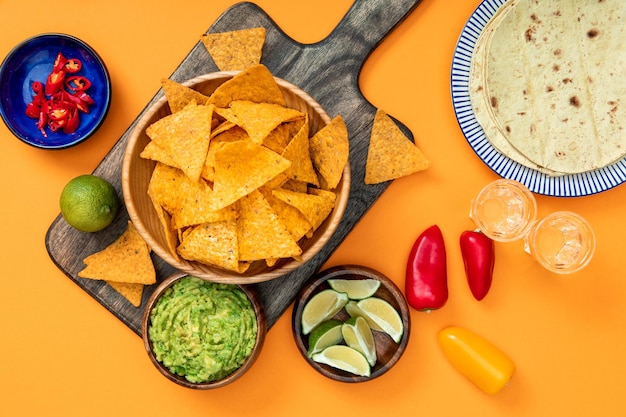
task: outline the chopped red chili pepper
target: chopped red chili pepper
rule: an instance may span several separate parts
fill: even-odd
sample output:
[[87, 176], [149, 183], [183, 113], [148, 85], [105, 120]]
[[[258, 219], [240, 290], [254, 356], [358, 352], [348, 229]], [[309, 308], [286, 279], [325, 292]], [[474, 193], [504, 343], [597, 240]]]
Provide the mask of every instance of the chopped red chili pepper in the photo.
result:
[[64, 84], [65, 76], [65, 72], [61, 70], [62, 71], [54, 72], [50, 73], [46, 81], [45, 90], [45, 95], [51, 95], [59, 91], [63, 88]]
[[80, 71], [82, 67], [82, 62], [79, 60], [75, 58], [71, 58], [69, 59], [68, 59], [64, 66], [64, 70], [68, 73], [76, 73]]
[[67, 59], [63, 54], [59, 52], [54, 62], [52, 70], [46, 80], [45, 85], [39, 81], [33, 82], [32, 89], [34, 94], [31, 102], [26, 104], [25, 114], [29, 117], [37, 120], [36, 124], [43, 136], [48, 137], [44, 128], [48, 127], [53, 133], [61, 129], [65, 134], [74, 133], [80, 124], [79, 112], [89, 113], [89, 106], [95, 104], [93, 99], [84, 91], [91, 87], [90, 79], [76, 74], [66, 78], [66, 74], [74, 74], [82, 70], [82, 62], [75, 58]]
[[60, 52], [59, 52], [54, 62], [52, 72], [59, 72], [63, 70], [67, 62], [67, 60], [64, 55]]
[[80, 76], [70, 76], [65, 81], [65, 86], [70, 90], [77, 92], [81, 92], [86, 90], [90, 88], [91, 82], [86, 77]]

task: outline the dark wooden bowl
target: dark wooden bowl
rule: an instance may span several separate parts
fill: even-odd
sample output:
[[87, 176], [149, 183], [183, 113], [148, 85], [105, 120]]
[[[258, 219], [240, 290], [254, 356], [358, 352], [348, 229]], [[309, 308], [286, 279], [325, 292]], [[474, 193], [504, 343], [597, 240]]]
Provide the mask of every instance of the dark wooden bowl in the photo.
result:
[[179, 385], [192, 389], [205, 390], [222, 387], [235, 381], [248, 371], [258, 357], [262, 349], [267, 331], [267, 321], [265, 313], [261, 303], [255, 291], [249, 286], [238, 285], [247, 295], [254, 309], [257, 321], [257, 336], [255, 344], [250, 355], [240, 368], [229, 375], [219, 380], [215, 381], [200, 383], [193, 383], [181, 376], [171, 372], [160, 362], [156, 358], [152, 350], [152, 344], [148, 336], [148, 330], [150, 318], [150, 314], [156, 302], [164, 291], [180, 279], [190, 274], [180, 272], [172, 275], [165, 279], [156, 289], [151, 296], [148, 301], [142, 317], [141, 329], [144, 346], [152, 363], [162, 375]]
[[[354, 265], [343, 265], [329, 268], [314, 275], [304, 286], [295, 299], [292, 317], [292, 329], [295, 342], [300, 352], [307, 362], [317, 371], [323, 375], [334, 380], [350, 383], [365, 382], [381, 376], [393, 367], [404, 353], [410, 337], [410, 315], [408, 306], [404, 295], [394, 282], [380, 272], [364, 266]], [[330, 279], [353, 279], [358, 280], [371, 278], [379, 280], [382, 284], [374, 295], [387, 301], [399, 312], [405, 330], [399, 343], [395, 343], [388, 334], [377, 331], [373, 331], [377, 355], [377, 363], [373, 366], [369, 377], [359, 376], [322, 364], [315, 362], [306, 355], [309, 347], [308, 336], [302, 335], [301, 317], [305, 304], [317, 293], [330, 287], [326, 281]], [[350, 317], [345, 310], [341, 310], [334, 318], [344, 321]]]

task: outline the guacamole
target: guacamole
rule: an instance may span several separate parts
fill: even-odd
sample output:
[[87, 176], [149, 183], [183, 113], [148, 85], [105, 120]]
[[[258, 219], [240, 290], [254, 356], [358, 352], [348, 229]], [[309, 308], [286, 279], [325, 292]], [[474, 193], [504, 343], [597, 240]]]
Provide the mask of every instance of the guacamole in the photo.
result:
[[257, 337], [257, 324], [254, 309], [246, 294], [238, 286], [210, 282], [191, 276], [186, 276], [167, 289], [155, 304], [150, 317], [149, 335], [156, 359], [173, 373], [183, 376], [191, 382], [198, 383], [218, 380], [230, 374], [241, 366], [250, 355]]

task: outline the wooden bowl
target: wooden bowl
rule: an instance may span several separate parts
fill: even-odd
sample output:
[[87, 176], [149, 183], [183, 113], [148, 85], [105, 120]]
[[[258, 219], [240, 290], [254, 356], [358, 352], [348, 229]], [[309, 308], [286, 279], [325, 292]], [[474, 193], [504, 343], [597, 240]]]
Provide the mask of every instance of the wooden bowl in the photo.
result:
[[[409, 308], [403, 294], [393, 281], [381, 273], [368, 267], [356, 265], [343, 265], [329, 268], [318, 273], [309, 280], [301, 290], [295, 300], [292, 317], [292, 329], [295, 342], [300, 352], [307, 362], [317, 371], [323, 375], [334, 380], [349, 383], [365, 382], [381, 376], [391, 369], [399, 360], [405, 351], [410, 335], [410, 317]], [[373, 331], [377, 355], [377, 363], [373, 366], [369, 377], [355, 375], [326, 365], [315, 362], [307, 356], [308, 346], [308, 335], [303, 335], [301, 323], [302, 312], [307, 302], [317, 293], [330, 288], [327, 282], [330, 279], [378, 279], [382, 283], [374, 296], [384, 299], [392, 305], [400, 315], [404, 328], [404, 332], [399, 343], [394, 342], [391, 337], [382, 332]], [[342, 309], [334, 318], [343, 321], [351, 317]]]
[[141, 329], [144, 346], [148, 354], [150, 360], [160, 373], [170, 380], [181, 386], [192, 389], [205, 390], [217, 388], [230, 384], [239, 378], [249, 370], [258, 357], [262, 349], [265, 339], [267, 331], [267, 321], [265, 313], [261, 303], [255, 291], [249, 286], [237, 286], [245, 292], [253, 307], [255, 312], [257, 323], [257, 337], [252, 352], [240, 368], [229, 375], [219, 380], [201, 383], [194, 383], [189, 381], [184, 377], [173, 373], [160, 362], [156, 358], [152, 349], [152, 343], [147, 332], [150, 325], [150, 314], [155, 304], [167, 288], [188, 275], [185, 273], [175, 273], [160, 283], [149, 299], [145, 308], [142, 318]]
[[[169, 250], [161, 224], [147, 192], [149, 181], [156, 163], [138, 156], [150, 140], [145, 132], [146, 127], [171, 113], [166, 97], [160, 97], [146, 112], [138, 122], [129, 139], [123, 160], [122, 175], [122, 184], [125, 203], [131, 220], [146, 242], [158, 256], [177, 269], [192, 275], [216, 282], [245, 284], [261, 282], [277, 278], [293, 271], [312, 258], [319, 252], [333, 234], [341, 221], [348, 200], [350, 188], [350, 164], [346, 164], [342, 178], [335, 190], [337, 196], [335, 206], [332, 212], [311, 238], [305, 238], [300, 243], [302, 250], [302, 262], [291, 259], [281, 259], [273, 267], [269, 267], [262, 261], [253, 262], [247, 271], [241, 274], [197, 262], [177, 259]], [[304, 91], [282, 79], [275, 78], [287, 102], [287, 106], [307, 113], [309, 117], [311, 136], [329, 123], [331, 119], [321, 106]], [[209, 96], [217, 87], [234, 76], [237, 72], [230, 71], [207, 74], [182, 83]]]

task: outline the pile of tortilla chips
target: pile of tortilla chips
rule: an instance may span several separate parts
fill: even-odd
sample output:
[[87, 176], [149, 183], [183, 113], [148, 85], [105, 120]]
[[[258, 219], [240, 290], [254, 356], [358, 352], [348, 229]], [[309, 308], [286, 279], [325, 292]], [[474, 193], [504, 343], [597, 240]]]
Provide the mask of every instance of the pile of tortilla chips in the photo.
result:
[[156, 272], [150, 256], [150, 249], [130, 220], [126, 230], [112, 243], [103, 250], [88, 256], [84, 260], [86, 267], [78, 273], [79, 277], [105, 281], [135, 306], [140, 306], [144, 286], [156, 283]]
[[335, 191], [347, 162], [349, 150], [347, 129], [341, 116], [337, 116], [326, 126], [314, 133], [310, 131], [308, 114], [288, 107], [278, 85], [269, 70], [259, 63], [242, 71], [221, 85], [209, 96], [170, 80], [163, 81], [164, 92], [172, 113], [158, 120], [145, 129], [150, 140], [139, 156], [157, 161], [148, 186], [148, 192], [168, 240], [169, 250], [176, 259], [185, 259], [240, 273], [246, 272], [252, 262], [262, 261], [271, 267], [281, 258], [299, 259], [302, 253], [301, 240], [311, 237], [333, 210], [336, 197]]

